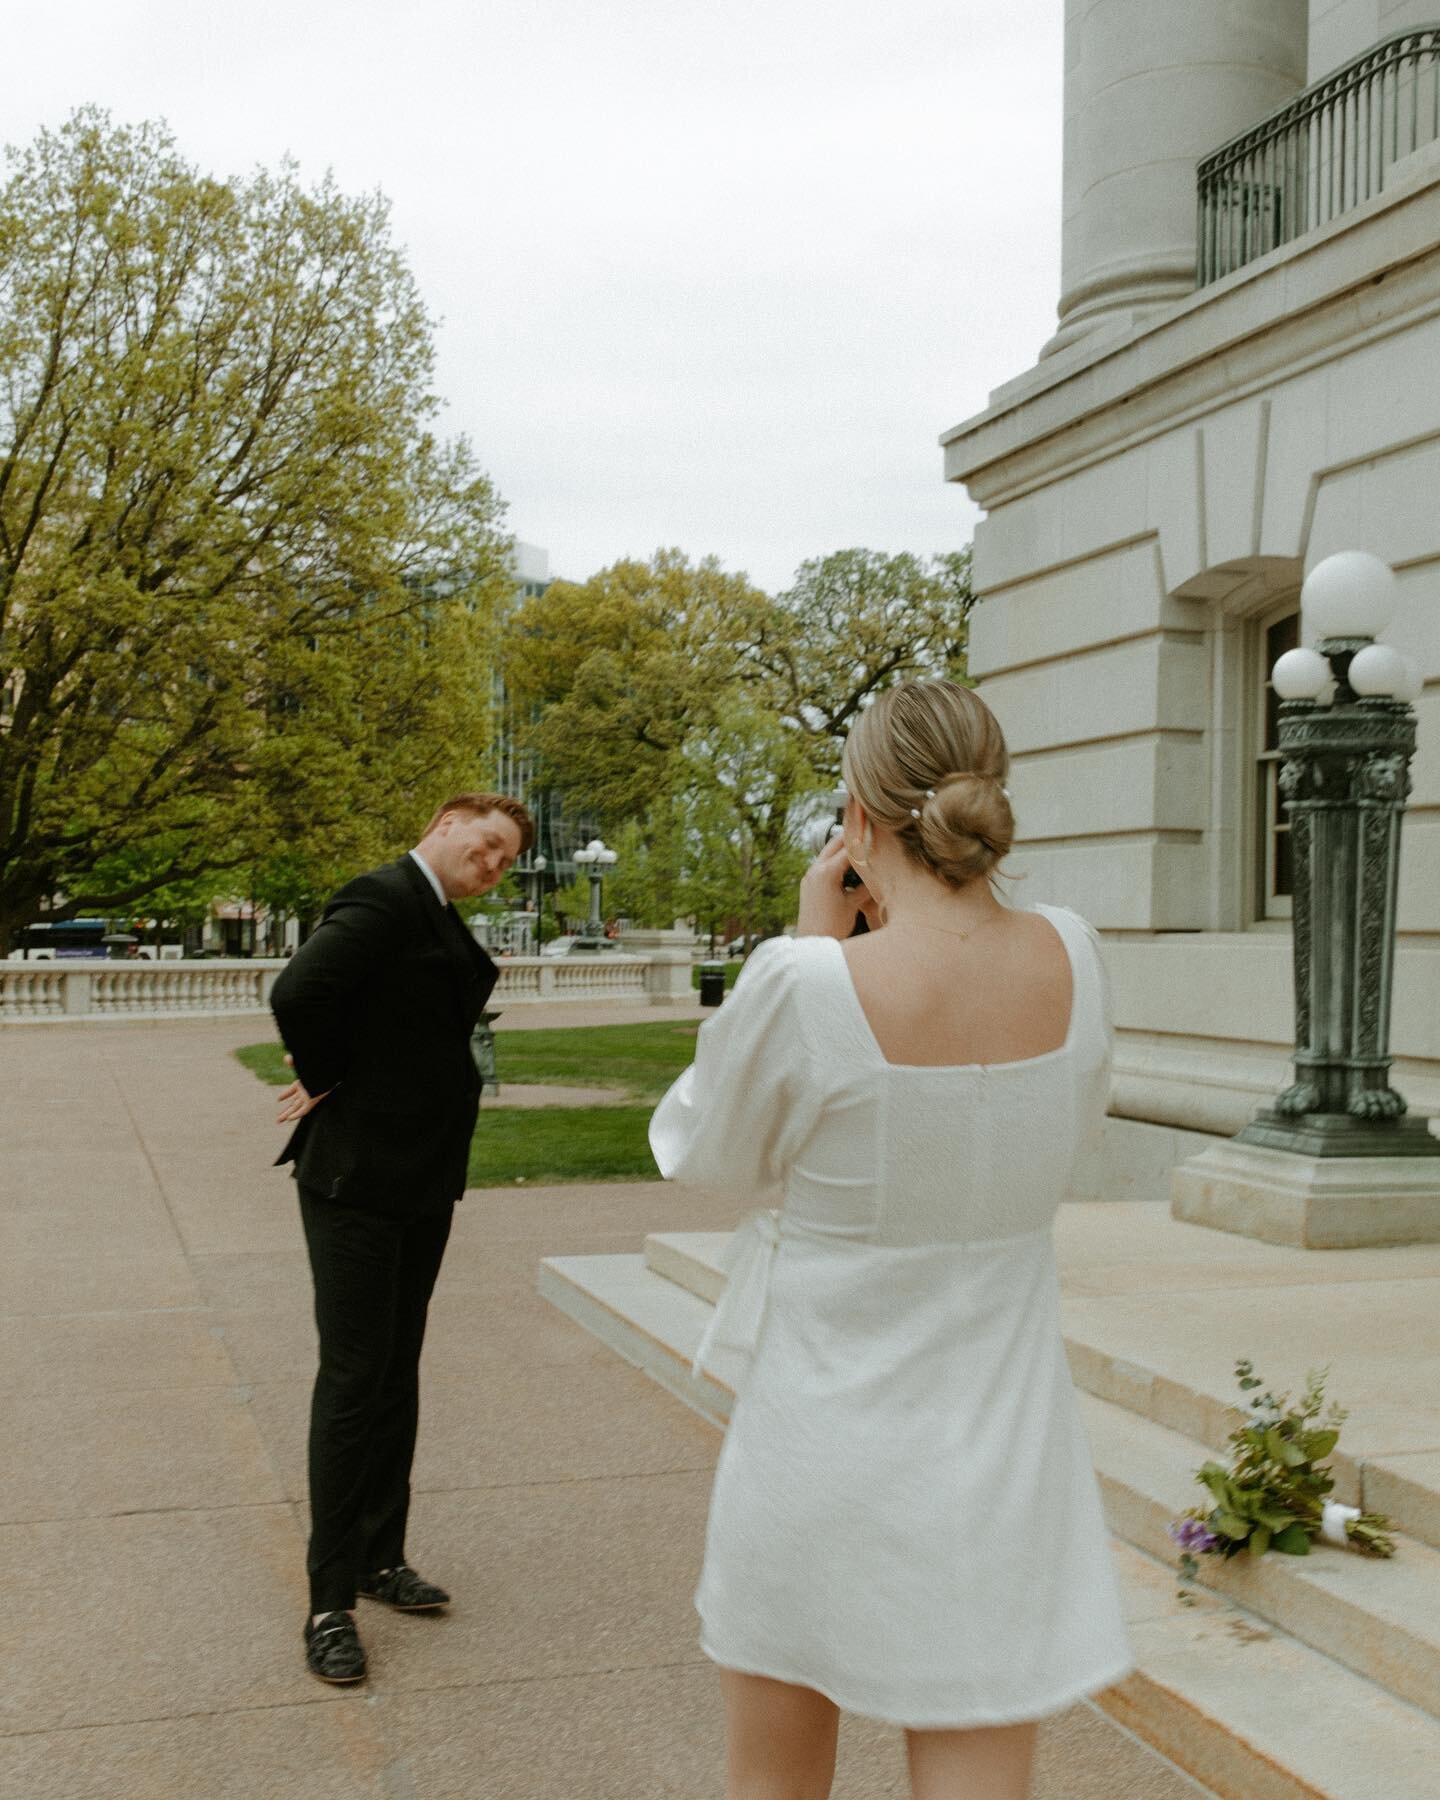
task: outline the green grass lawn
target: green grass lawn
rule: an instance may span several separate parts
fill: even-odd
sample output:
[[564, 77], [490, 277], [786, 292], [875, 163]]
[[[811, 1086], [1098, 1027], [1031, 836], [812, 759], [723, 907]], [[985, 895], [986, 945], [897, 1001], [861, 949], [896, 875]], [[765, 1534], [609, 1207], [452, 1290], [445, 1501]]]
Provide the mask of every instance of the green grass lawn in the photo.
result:
[[[602, 1087], [625, 1093], [638, 1101], [655, 1101], [693, 1058], [697, 1025], [696, 1021], [674, 1023], [499, 1031], [496, 1035], [498, 1068], [502, 1084]], [[262, 1080], [281, 1086], [293, 1077], [283, 1064], [283, 1048], [276, 1042], [243, 1047], [234, 1054]]]
[[655, 1102], [694, 1057], [698, 1021], [668, 1023], [541, 1029], [501, 1029], [496, 1032], [497, 1067], [503, 1089], [505, 1083], [603, 1087], [627, 1093], [634, 1099]]
[[631, 1179], [660, 1179], [646, 1138], [651, 1106], [508, 1108], [488, 1103], [483, 1104], [470, 1150], [469, 1183], [474, 1187]]
[[239, 1048], [234, 1053], [238, 1060], [261, 1080], [274, 1085], [284, 1085], [293, 1079], [293, 1074], [283, 1063], [284, 1049], [279, 1042], [256, 1044]]
[[[475, 1186], [596, 1180], [659, 1179], [645, 1135], [653, 1104], [693, 1057], [697, 1023], [688, 1022], [497, 1032], [497, 1057], [502, 1084], [606, 1087], [624, 1093], [639, 1104], [624, 1106], [510, 1108], [490, 1100], [484, 1101], [470, 1153], [469, 1178]], [[291, 1079], [279, 1043], [260, 1043], [236, 1050], [237, 1058], [262, 1080], [280, 1086]]]

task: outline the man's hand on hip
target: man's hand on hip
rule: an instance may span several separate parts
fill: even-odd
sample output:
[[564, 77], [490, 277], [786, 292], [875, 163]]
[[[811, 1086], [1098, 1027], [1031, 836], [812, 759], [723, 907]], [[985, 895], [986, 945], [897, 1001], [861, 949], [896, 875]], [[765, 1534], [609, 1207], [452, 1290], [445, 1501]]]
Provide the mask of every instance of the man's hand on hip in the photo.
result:
[[[309, 1095], [301, 1082], [297, 1080], [281, 1090], [278, 1096], [277, 1124], [283, 1124], [297, 1121], [320, 1104], [331, 1090], [316, 1096]], [[288, 1054], [284, 1059], [286, 1066], [293, 1069], [293, 1060]]]

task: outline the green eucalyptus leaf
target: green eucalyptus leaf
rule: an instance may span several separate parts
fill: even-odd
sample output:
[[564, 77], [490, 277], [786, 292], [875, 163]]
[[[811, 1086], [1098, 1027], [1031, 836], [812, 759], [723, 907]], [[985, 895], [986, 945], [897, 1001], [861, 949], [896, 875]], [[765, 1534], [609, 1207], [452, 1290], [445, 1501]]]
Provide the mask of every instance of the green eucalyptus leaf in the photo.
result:
[[1276, 1550], [1288, 1555], [1308, 1555], [1310, 1550], [1310, 1537], [1302, 1524], [1295, 1522], [1274, 1537], [1272, 1547]]
[[1198, 1472], [1198, 1479], [1211, 1493], [1214, 1498], [1222, 1504], [1228, 1504], [1230, 1489], [1230, 1478], [1222, 1466], [1215, 1463], [1210, 1463], [1203, 1466]]
[[1276, 1462], [1287, 1468], [1294, 1469], [1302, 1466], [1307, 1459], [1304, 1453], [1295, 1444], [1283, 1437], [1278, 1427], [1271, 1427], [1264, 1434], [1264, 1444], [1266, 1452]]
[[1264, 1554], [1270, 1547], [1272, 1539], [1272, 1531], [1262, 1524], [1257, 1526], [1251, 1535], [1248, 1544], [1248, 1549], [1250, 1554], [1257, 1557]]

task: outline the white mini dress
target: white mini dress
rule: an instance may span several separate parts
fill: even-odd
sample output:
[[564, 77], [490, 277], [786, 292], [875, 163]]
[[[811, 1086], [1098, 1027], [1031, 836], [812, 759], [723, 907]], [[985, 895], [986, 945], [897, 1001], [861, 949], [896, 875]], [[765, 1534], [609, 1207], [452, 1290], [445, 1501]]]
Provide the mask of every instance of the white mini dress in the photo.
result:
[[1092, 929], [1069, 911], [1039, 907], [1066, 945], [1073, 973], [1072, 1018], [1062, 1047], [1007, 1064], [928, 1067], [887, 1063], [867, 1023], [837, 939], [773, 938], [756, 948], [726, 1004], [700, 1028], [696, 1059], [661, 1101], [649, 1135], [662, 1174], [684, 1182], [732, 1190], [759, 1203], [730, 1244], [728, 1284], [695, 1362], [743, 1373], [715, 1478], [697, 1603], [703, 1651], [719, 1665], [814, 1688], [850, 1712], [924, 1730], [995, 1725], [1041, 1718], [1121, 1678], [1132, 1665], [1099, 1494], [1062, 1343], [1051, 1226], [1085, 1140], [1104, 1120], [1110, 1043], [1103, 974]]

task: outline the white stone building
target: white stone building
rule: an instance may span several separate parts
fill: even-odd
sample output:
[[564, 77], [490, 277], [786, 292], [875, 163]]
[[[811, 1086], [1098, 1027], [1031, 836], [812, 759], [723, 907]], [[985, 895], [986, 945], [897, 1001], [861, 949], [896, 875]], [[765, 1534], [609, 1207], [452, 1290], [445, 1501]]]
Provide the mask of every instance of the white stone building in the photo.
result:
[[[1162, 1197], [1169, 1167], [1213, 1134], [1233, 1134], [1284, 1081], [1292, 1033], [1287, 842], [1277, 795], [1267, 668], [1295, 639], [1301, 577], [1339, 549], [1372, 551], [1397, 569], [1402, 607], [1385, 637], [1420, 661], [1428, 681], [1403, 848], [1393, 1045], [1396, 1084], [1418, 1110], [1440, 1112], [1440, 31], [1435, 0], [1249, 0], [1245, 6], [1180, 0], [1066, 0], [1064, 216], [1059, 330], [1033, 366], [993, 392], [988, 410], [944, 435], [946, 470], [985, 511], [976, 536], [971, 666], [1010, 736], [1023, 899], [1071, 903], [1106, 934], [1119, 1034], [1105, 1192]], [[1205, 207], [1196, 184], [1208, 161]]]

